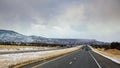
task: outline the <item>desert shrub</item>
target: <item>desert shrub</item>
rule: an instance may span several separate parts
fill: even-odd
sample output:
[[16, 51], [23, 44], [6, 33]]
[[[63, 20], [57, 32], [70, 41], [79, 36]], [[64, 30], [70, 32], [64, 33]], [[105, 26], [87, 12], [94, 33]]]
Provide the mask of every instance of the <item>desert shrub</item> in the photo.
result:
[[112, 42], [110, 46], [111, 49], [119, 49], [120, 51], [120, 43], [118, 42]]
[[108, 49], [116, 49], [120, 50], [120, 43], [118, 42], [112, 42], [111, 44], [107, 45], [91, 45], [92, 47], [97, 48], [104, 48], [105, 50]]

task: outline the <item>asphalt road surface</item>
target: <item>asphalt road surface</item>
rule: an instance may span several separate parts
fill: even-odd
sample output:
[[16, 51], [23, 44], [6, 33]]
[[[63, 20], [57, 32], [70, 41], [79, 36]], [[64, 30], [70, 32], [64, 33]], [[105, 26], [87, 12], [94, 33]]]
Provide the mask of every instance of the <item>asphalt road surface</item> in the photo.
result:
[[22, 68], [120, 68], [120, 65], [116, 63], [115, 63], [112, 61], [96, 53], [95, 53], [92, 51], [91, 50], [89, 47], [85, 46], [84, 45], [83, 49], [82, 49], [78, 51], [72, 52], [74, 53], [69, 54], [59, 57], [49, 60], [41, 61], [43, 62], [38, 62], [27, 65], [24, 67]]

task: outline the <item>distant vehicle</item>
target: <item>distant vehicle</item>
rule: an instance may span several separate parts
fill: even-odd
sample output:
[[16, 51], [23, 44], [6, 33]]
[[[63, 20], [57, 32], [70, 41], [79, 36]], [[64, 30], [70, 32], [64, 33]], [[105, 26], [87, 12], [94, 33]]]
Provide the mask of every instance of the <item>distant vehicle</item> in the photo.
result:
[[85, 50], [85, 51], [89, 51], [89, 47], [86, 45], [84, 46]]

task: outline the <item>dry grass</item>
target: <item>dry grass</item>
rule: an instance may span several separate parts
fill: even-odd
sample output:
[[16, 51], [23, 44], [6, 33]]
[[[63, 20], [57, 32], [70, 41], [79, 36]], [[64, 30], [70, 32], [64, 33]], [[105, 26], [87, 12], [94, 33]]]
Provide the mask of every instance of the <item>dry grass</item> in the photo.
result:
[[[19, 64], [25, 65], [26, 64], [39, 61], [46, 59], [52, 58], [55, 57], [68, 53], [72, 52], [81, 48], [81, 46], [79, 47], [64, 49], [56, 50], [51, 52], [43, 53], [43, 55], [40, 51], [40, 53], [36, 55], [35, 53], [28, 53], [30, 54], [27, 53], [23, 55], [20, 55], [19, 58], [15, 58], [17, 57], [16, 54], [11, 54], [7, 56], [5, 55], [0, 55], [0, 60], [1, 58], [0, 63], [0, 67], [5, 68], [7, 68], [9, 66]], [[32, 54], [34, 56], [29, 57], [25, 57], [25, 55], [28, 56]], [[15, 48], [21, 47], [22, 48], [25, 46], [15, 46]], [[9, 47], [13, 47], [14, 49], [14, 46], [7, 46], [8, 50], [9, 48], [12, 49]], [[5, 47], [4, 45], [3, 48]], [[30, 47], [32, 46], [27, 46]]]
[[80, 47], [72, 49], [65, 49], [58, 51], [57, 51], [53, 53], [45, 54], [41, 57], [36, 59], [25, 61], [27, 62], [23, 62], [11, 67], [12, 68], [20, 68], [28, 64], [40, 61], [47, 59], [53, 58], [59, 56], [72, 52], [77, 50], [81, 48], [81, 45]]
[[44, 47], [32, 46], [23, 46], [11, 45], [0, 45], [0, 49], [3, 49], [1, 50], [5, 49], [12, 50], [10, 49], [15, 49], [16, 50], [29, 48], [38, 49], [47, 49], [54, 48], [58, 48], [56, 47]]
[[120, 59], [120, 50], [114, 49], [110, 49], [106, 50], [103, 48], [98, 48], [95, 50], [99, 51], [99, 52], [109, 56], [112, 57]]

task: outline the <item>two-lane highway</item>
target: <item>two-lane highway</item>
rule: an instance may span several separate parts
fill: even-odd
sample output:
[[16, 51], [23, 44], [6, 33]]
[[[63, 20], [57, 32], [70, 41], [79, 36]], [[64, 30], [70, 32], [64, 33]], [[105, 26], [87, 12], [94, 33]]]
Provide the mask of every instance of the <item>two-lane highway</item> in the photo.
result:
[[60, 57], [45, 61], [46, 62], [39, 62], [30, 64], [25, 66], [24, 68], [120, 68], [120, 65], [116, 63], [115, 63], [108, 59], [103, 57], [103, 56], [100, 55], [95, 53], [92, 51], [86, 46], [84, 46], [83, 49], [80, 50], [67, 55], [65, 55]]

